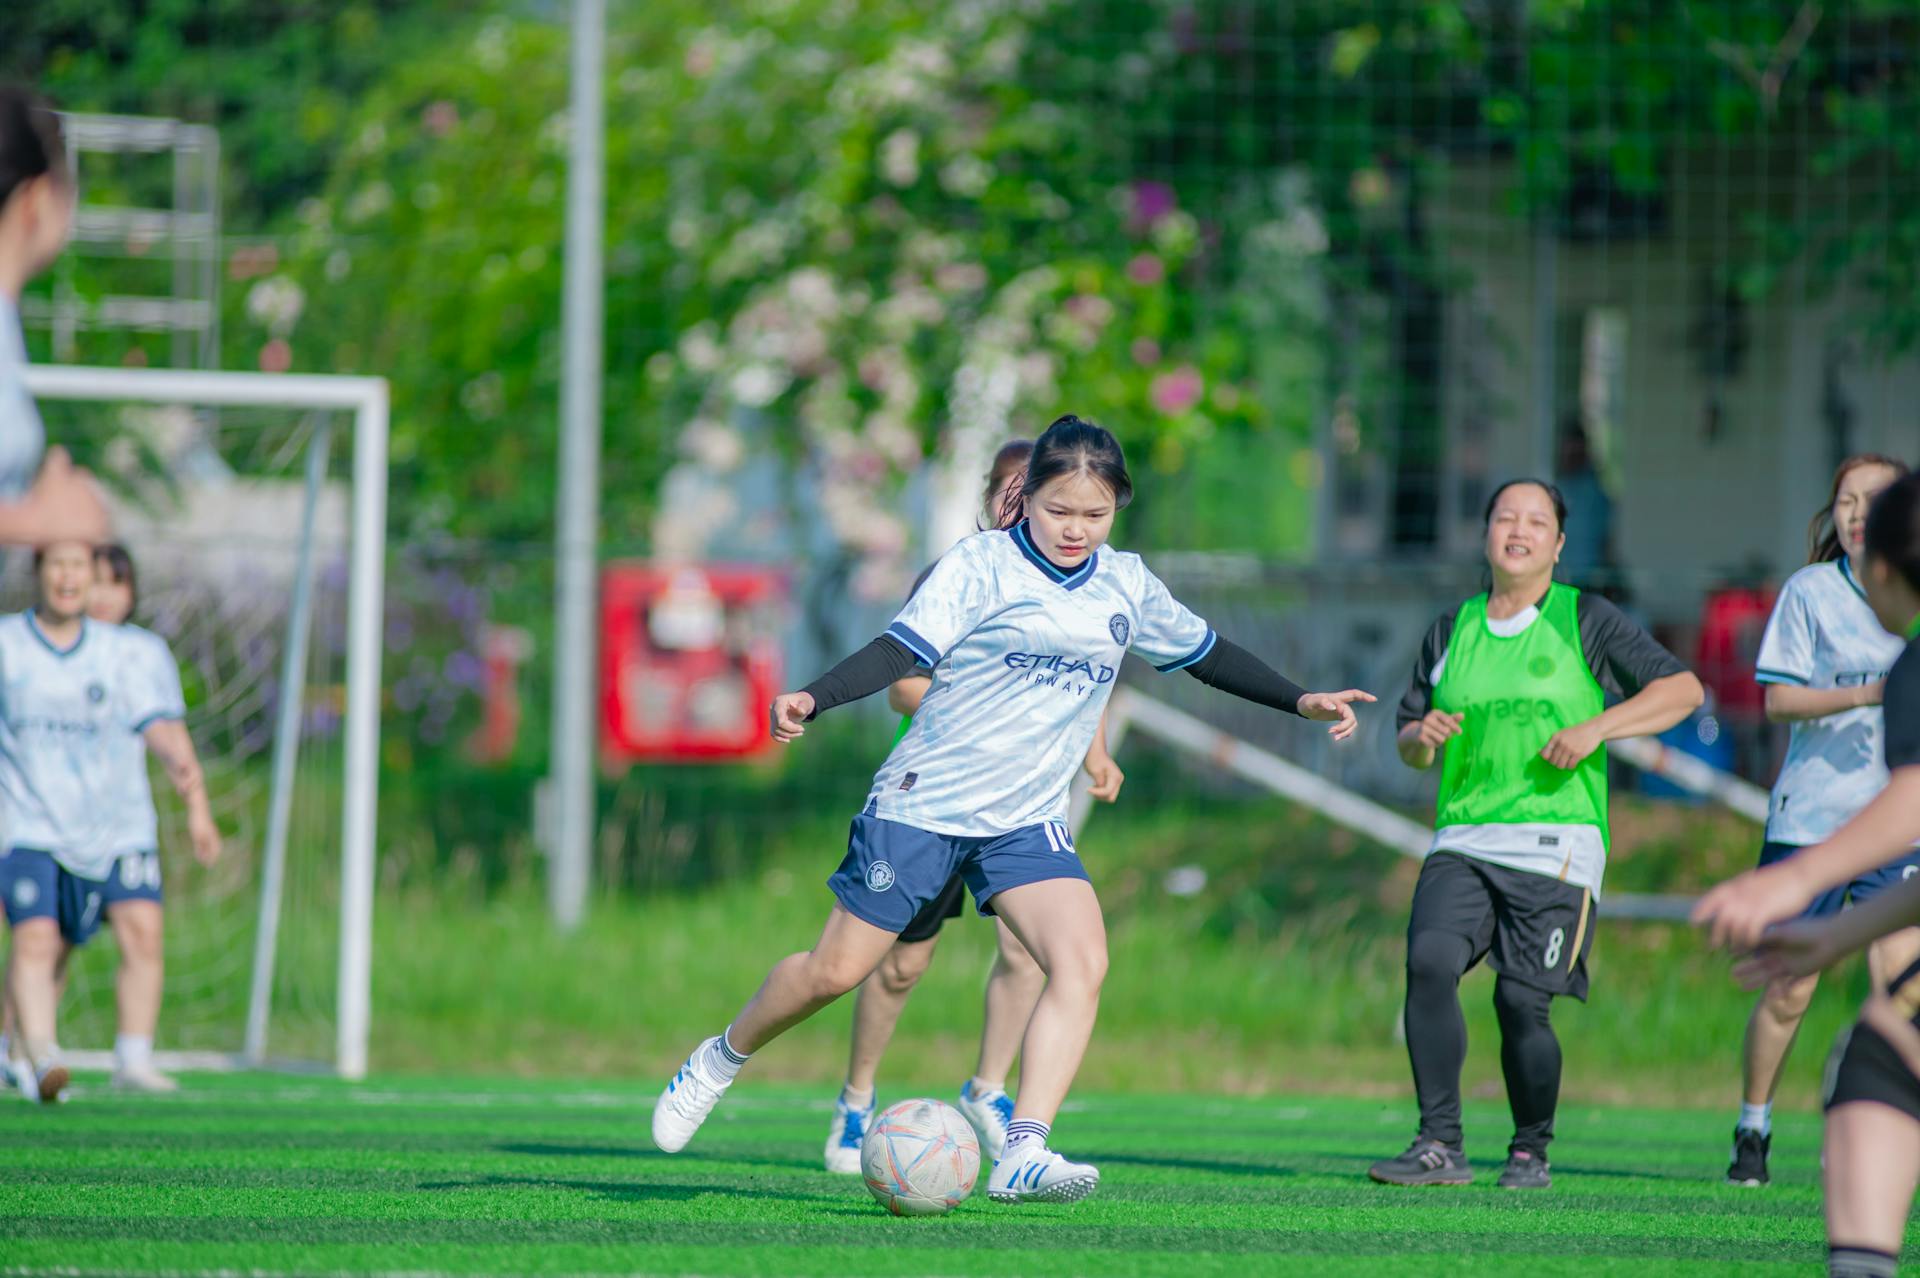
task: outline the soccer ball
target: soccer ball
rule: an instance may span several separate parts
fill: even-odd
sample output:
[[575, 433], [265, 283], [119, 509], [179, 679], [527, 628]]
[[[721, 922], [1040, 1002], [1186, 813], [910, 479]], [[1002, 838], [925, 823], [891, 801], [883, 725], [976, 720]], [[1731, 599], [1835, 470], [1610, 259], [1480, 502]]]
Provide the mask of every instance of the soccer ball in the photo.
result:
[[956, 1109], [938, 1100], [916, 1099], [896, 1103], [878, 1114], [862, 1143], [862, 1167], [865, 1183], [876, 1199], [895, 1215], [937, 1215], [949, 1212], [972, 1193], [980, 1171], [980, 1147], [972, 1127]]

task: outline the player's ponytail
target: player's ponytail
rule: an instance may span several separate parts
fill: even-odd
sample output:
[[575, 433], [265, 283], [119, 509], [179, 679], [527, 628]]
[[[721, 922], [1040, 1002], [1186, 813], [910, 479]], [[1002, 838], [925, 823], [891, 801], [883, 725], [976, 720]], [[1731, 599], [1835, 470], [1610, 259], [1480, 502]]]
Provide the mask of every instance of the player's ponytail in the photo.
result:
[[57, 114], [42, 97], [22, 87], [0, 85], [0, 213], [4, 213], [6, 206], [16, 191], [32, 180], [50, 174], [63, 185], [68, 181], [66, 151]]
[[1836, 469], [1828, 497], [1813, 517], [1808, 527], [1809, 565], [1842, 559], [1847, 555], [1831, 515], [1847, 474], [1863, 466], [1883, 466], [1892, 470], [1897, 478], [1908, 474], [1910, 467], [1899, 459], [1879, 454], [1857, 454], [1844, 459]]
[[1055, 480], [1078, 473], [1088, 473], [1112, 493], [1116, 510], [1128, 505], [1134, 492], [1123, 451], [1116, 438], [1107, 429], [1069, 414], [1057, 418], [1035, 442], [1020, 495], [1023, 500], [1032, 498]]
[[1866, 554], [1869, 559], [1883, 561], [1916, 592], [1920, 592], [1920, 475], [1904, 474], [1875, 497], [1867, 517], [1864, 536]]

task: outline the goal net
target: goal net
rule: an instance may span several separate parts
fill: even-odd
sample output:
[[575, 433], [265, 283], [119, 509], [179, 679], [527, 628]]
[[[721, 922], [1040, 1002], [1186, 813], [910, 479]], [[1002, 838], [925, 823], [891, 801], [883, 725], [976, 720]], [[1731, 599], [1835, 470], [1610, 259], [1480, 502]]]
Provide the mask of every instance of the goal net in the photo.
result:
[[[387, 386], [381, 379], [47, 366], [28, 373], [51, 439], [101, 475], [115, 511], [115, 536], [128, 546], [137, 570], [140, 597], [132, 620], [166, 638], [181, 669], [188, 718], [225, 846], [220, 863], [203, 869], [191, 855], [182, 806], [156, 765], [153, 772], [166, 910], [166, 977], [156, 1059], [172, 1068], [321, 1067], [359, 1078], [367, 1061], [386, 496]], [[115, 1032], [114, 973], [119, 957], [109, 926], [74, 958], [59, 1030], [69, 1058], [84, 1066], [104, 1064]], [[9, 553], [0, 582], [0, 605], [10, 612], [32, 602], [28, 556]]]

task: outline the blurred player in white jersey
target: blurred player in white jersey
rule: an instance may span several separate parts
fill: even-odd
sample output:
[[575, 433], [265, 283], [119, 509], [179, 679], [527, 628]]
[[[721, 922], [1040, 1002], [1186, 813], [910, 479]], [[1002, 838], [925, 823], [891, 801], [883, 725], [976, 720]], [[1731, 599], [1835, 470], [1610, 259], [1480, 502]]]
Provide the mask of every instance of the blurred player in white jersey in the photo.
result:
[[[117, 1028], [114, 1084], [130, 1090], [170, 1092], [178, 1084], [152, 1064], [152, 1046], [163, 989], [163, 909], [156, 815], [146, 760], [148, 738], [161, 738], [167, 744], [155, 754], [185, 762], [185, 770], [168, 769], [178, 788], [181, 776], [203, 776], [190, 735], [182, 718], [167, 716], [126, 737], [116, 763], [123, 800], [118, 840], [120, 879], [111, 884], [104, 909], [122, 956], [116, 978]], [[138, 645], [151, 687], [164, 689], [173, 705], [183, 707], [177, 664], [163, 639], [129, 622], [138, 603], [136, 570], [126, 548], [115, 543], [94, 550], [96, 578], [88, 609], [91, 620], [122, 627], [143, 641]], [[188, 835], [195, 858], [203, 866], [211, 866], [220, 856], [221, 842], [202, 783], [181, 792], [186, 802]]]
[[1136, 555], [1105, 548], [1116, 512], [1132, 498], [1132, 485], [1120, 447], [1108, 431], [1070, 416], [1058, 420], [1037, 440], [1022, 488], [1023, 519], [1010, 528], [976, 533], [949, 550], [885, 634], [804, 689], [776, 697], [769, 714], [775, 740], [790, 743], [818, 713], [879, 691], [924, 664], [934, 676], [910, 728], [875, 777], [864, 810], [853, 822], [847, 856], [827, 882], [837, 901], [815, 946], [775, 964], [759, 991], [724, 1030], [698, 1046], [660, 1095], [652, 1117], [654, 1143], [668, 1153], [684, 1149], [752, 1053], [859, 984], [877, 967], [912, 918], [960, 872], [981, 912], [1004, 920], [1049, 978], [1021, 1043], [1021, 1082], [1004, 1149], [989, 1178], [988, 1195], [995, 1202], [1074, 1201], [1095, 1190], [1100, 1173], [1049, 1150], [1046, 1137], [1088, 1045], [1108, 961], [1100, 905], [1066, 826], [1068, 785], [1089, 749], [1124, 654], [1133, 649], [1165, 672], [1185, 670], [1206, 683], [1264, 705], [1331, 723], [1339, 740], [1357, 727], [1351, 702], [1373, 699], [1365, 692], [1307, 693], [1216, 632], [1172, 596]]
[[57, 115], [48, 103], [26, 89], [0, 85], [0, 545], [36, 545], [69, 538], [98, 541], [107, 531], [107, 513], [87, 473], [72, 466], [63, 450], [45, 451], [44, 427], [24, 381], [27, 353], [19, 315], [19, 302], [26, 284], [52, 264], [65, 244], [73, 222], [75, 197]]
[[[1768, 718], [1792, 724], [1789, 748], [1774, 787], [1760, 863], [1771, 866], [1828, 839], [1879, 794], [1889, 780], [1881, 742], [1885, 725], [1881, 702], [1887, 673], [1903, 650], [1900, 636], [1885, 631], [1865, 597], [1865, 524], [1872, 500], [1909, 469], [1896, 459], [1871, 454], [1847, 458], [1836, 471], [1830, 497], [1810, 528], [1810, 563], [1785, 582], [1759, 649], [1756, 679], [1765, 686]], [[1814, 975], [1771, 984], [1756, 1002], [1743, 1043], [1743, 1096], [1727, 1180], [1746, 1187], [1768, 1183], [1771, 1105], [1778, 1080], [1818, 981]], [[1870, 897], [1920, 870], [1920, 851], [1910, 853], [1816, 897], [1805, 913], [1819, 919]], [[1920, 954], [1920, 932], [1910, 929], [1875, 940], [1869, 953], [1874, 985], [1880, 989]]]
[[185, 711], [176, 669], [157, 638], [136, 628], [98, 623], [85, 615], [95, 576], [92, 547], [82, 542], [59, 542], [36, 554], [37, 604], [27, 612], [0, 619], [0, 896], [13, 937], [6, 989], [15, 1027], [10, 1045], [14, 1082], [28, 1098], [54, 1102], [70, 1079], [60, 1060], [55, 1032], [59, 994], [69, 952], [95, 934], [105, 911], [159, 896], [150, 800], [144, 825], [131, 812], [134, 769], [145, 786], [141, 741], [161, 759], [175, 787], [186, 800], [200, 855], [217, 854], [218, 839], [209, 816], [202, 777], [181, 723]]

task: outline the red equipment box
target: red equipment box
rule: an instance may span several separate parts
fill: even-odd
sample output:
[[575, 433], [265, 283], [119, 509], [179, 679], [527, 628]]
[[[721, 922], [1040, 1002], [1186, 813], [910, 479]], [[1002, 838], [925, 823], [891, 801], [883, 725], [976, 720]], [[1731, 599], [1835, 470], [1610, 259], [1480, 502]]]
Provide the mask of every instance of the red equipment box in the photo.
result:
[[782, 678], [780, 631], [787, 596], [783, 573], [759, 566], [665, 565], [630, 561], [606, 564], [601, 577], [601, 713], [603, 755], [609, 760], [709, 760], [752, 757], [771, 747], [766, 714]]

